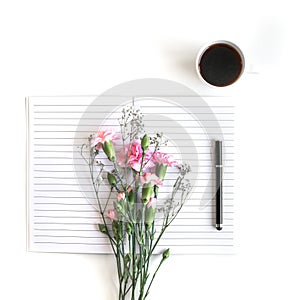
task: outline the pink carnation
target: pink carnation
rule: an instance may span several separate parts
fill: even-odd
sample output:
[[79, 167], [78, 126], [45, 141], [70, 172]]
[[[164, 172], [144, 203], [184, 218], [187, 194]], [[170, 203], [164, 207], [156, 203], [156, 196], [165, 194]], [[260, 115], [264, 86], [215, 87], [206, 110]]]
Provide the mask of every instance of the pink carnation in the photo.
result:
[[153, 185], [162, 186], [163, 184], [163, 183], [155, 174], [151, 173], [144, 173], [141, 177], [140, 175], [140, 180], [141, 184], [143, 184], [152, 183]]
[[120, 192], [119, 194], [118, 192], [117, 199], [119, 202], [121, 199], [125, 199], [125, 193], [124, 192]]
[[118, 215], [116, 210], [115, 209], [111, 209], [107, 211], [107, 215], [108, 217], [111, 221], [118, 220]]
[[155, 164], [162, 164], [167, 165], [171, 167], [178, 165], [176, 164], [178, 163], [174, 160], [173, 156], [162, 152], [155, 152], [153, 155], [152, 159]]
[[96, 146], [97, 151], [102, 149], [102, 144], [106, 141], [111, 141], [120, 139], [119, 134], [115, 133], [112, 129], [100, 129], [100, 127], [97, 133], [94, 137], [92, 143], [92, 147]]
[[[140, 171], [142, 160], [142, 155], [143, 151], [141, 145], [139, 141], [135, 141], [130, 147], [130, 145], [126, 145], [123, 150], [119, 154], [117, 158], [117, 161], [119, 165], [123, 167], [128, 166], [129, 166], [138, 172]], [[147, 150], [145, 154], [143, 164], [145, 165], [143, 169], [153, 167], [154, 165], [151, 159], [152, 154], [150, 150]], [[124, 163], [127, 161], [127, 164]]]

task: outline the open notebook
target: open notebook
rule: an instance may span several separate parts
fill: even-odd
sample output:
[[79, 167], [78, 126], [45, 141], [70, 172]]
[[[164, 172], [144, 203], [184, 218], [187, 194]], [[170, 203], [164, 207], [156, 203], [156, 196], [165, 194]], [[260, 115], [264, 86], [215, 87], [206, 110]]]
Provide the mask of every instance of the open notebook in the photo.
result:
[[[89, 198], [90, 186], [84, 181], [87, 174], [82, 160], [78, 155], [78, 149], [88, 135], [96, 131], [100, 125], [115, 126], [121, 110], [124, 105], [133, 103], [141, 108], [145, 117], [146, 127], [154, 131], [163, 131], [170, 141], [173, 154], [188, 160], [192, 167], [193, 191], [177, 218], [168, 229], [160, 243], [159, 251], [171, 246], [172, 253], [183, 254], [222, 254], [233, 253], [234, 181], [233, 159], [234, 153], [234, 106], [233, 99], [229, 97], [192, 97], [186, 96], [150, 97], [92, 96], [70, 97], [30, 97], [26, 99], [27, 117], [27, 169], [28, 247], [29, 251], [83, 253], [111, 253], [109, 244], [105, 237], [98, 231], [97, 226], [100, 220], [97, 209]], [[224, 193], [223, 231], [215, 230], [214, 173], [214, 158], [212, 144], [213, 139], [222, 139], [224, 143], [224, 177], [223, 181]]]

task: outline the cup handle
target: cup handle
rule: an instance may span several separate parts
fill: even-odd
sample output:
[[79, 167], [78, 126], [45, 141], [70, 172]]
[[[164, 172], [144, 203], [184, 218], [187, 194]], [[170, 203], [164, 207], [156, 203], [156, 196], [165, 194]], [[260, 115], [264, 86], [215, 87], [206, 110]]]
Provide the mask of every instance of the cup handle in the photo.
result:
[[244, 72], [245, 74], [254, 75], [259, 75], [261, 73], [259, 67], [257, 65], [250, 63], [248, 66], [246, 63]]

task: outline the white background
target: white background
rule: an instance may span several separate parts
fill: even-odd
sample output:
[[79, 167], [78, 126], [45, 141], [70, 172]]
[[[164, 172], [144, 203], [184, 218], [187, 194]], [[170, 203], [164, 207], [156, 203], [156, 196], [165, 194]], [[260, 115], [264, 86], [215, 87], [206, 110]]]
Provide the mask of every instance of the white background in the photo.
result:
[[0, 249], [1, 299], [33, 299], [54, 300], [68, 299], [111, 300], [116, 299], [113, 277], [113, 260], [110, 256], [26, 253], [25, 148], [25, 114], [24, 97], [30, 95], [75, 95], [98, 94], [119, 83], [129, 80], [148, 77], [157, 77], [179, 81], [200, 92], [207, 92], [199, 83], [193, 65], [197, 50], [203, 42], [219, 39], [228, 39], [238, 44], [244, 51], [248, 61], [260, 75], [245, 74], [244, 78], [230, 90], [210, 91], [214, 93], [240, 93], [239, 102], [237, 107], [236, 184], [237, 254], [232, 256], [172, 256], [164, 265], [158, 276], [149, 299], [299, 299], [299, 221], [300, 199], [298, 190], [299, 168], [299, 94], [297, 89], [299, 77], [299, 40], [296, 1], [153, 1], [12, 1], [0, 1], [0, 54], [1, 129], [0, 168], [1, 176], [0, 235]]

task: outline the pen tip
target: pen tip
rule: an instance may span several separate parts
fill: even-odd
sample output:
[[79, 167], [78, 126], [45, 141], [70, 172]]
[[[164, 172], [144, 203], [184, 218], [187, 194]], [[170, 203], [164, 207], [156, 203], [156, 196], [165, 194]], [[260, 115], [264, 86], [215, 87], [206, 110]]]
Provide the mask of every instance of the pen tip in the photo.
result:
[[220, 231], [221, 229], [222, 231], [222, 228], [219, 224], [217, 227], [216, 225], [216, 229]]

